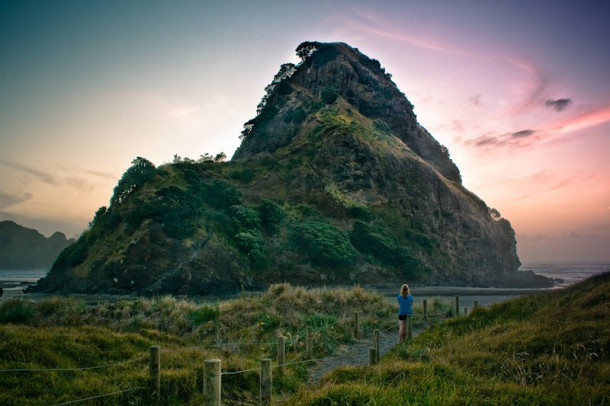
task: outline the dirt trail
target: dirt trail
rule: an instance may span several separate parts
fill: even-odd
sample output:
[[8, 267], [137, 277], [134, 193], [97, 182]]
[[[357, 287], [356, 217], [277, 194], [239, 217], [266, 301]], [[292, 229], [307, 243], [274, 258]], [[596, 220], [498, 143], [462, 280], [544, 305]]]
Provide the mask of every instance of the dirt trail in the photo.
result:
[[[342, 346], [336, 351], [334, 355], [319, 361], [312, 369], [310, 373], [310, 383], [317, 384], [323, 376], [340, 366], [353, 366], [368, 365], [369, 361], [369, 349], [373, 347], [373, 336], [366, 337], [356, 340], [354, 344], [347, 346]], [[396, 328], [380, 333], [379, 337], [380, 343], [380, 355], [384, 355], [398, 343], [398, 325]], [[412, 336], [417, 336], [422, 330], [418, 329], [414, 329]]]

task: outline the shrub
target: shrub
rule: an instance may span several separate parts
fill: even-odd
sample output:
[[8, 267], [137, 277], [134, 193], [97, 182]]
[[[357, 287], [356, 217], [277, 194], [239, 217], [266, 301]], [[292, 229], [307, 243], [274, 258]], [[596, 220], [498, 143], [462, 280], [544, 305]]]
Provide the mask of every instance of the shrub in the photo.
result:
[[51, 320], [55, 320], [56, 324], [78, 325], [83, 322], [83, 316], [87, 310], [87, 306], [84, 301], [70, 297], [53, 297], [43, 300], [37, 301], [35, 306], [37, 312], [41, 317], [45, 317]]
[[218, 303], [212, 305], [204, 305], [195, 310], [192, 311], [186, 316], [190, 323], [192, 327], [196, 327], [206, 323], [210, 321], [218, 321], [220, 314], [220, 308]]
[[84, 261], [87, 256], [88, 244], [84, 236], [81, 236], [76, 242], [68, 246], [61, 252], [53, 265], [53, 268], [63, 269], [70, 268], [76, 266], [80, 264]]
[[96, 212], [93, 219], [89, 224], [89, 228], [91, 229], [92, 228], [97, 224], [99, 223], [101, 218], [106, 214], [107, 210], [108, 209], [104, 206], [101, 206]]
[[362, 206], [350, 206], [348, 209], [348, 213], [351, 218], [353, 218], [368, 222], [376, 218], [376, 214], [366, 207]]
[[144, 219], [152, 219], [161, 224], [165, 233], [169, 236], [178, 239], [185, 238], [193, 234], [196, 229], [196, 218], [199, 212], [201, 205], [201, 199], [194, 194], [174, 186], [161, 189], [156, 192], [156, 199], [152, 200], [137, 200], [125, 218], [130, 232], [134, 232]]
[[241, 232], [235, 235], [234, 239], [240, 252], [248, 256], [248, 260], [253, 268], [260, 269], [264, 267], [267, 263], [267, 256], [264, 247], [264, 242], [258, 233], [248, 231], [246, 232]]
[[238, 231], [236, 222], [224, 211], [217, 210], [210, 213], [208, 219], [209, 219], [211, 228], [216, 231], [231, 236], [235, 235]]
[[111, 201], [112, 204], [120, 204], [125, 201], [128, 195], [132, 193], [135, 189], [140, 187], [154, 177], [156, 173], [156, 168], [151, 162], [142, 157], [138, 157], [132, 161], [132, 165], [122, 176], [117, 185], [114, 189]]
[[206, 202], [217, 209], [225, 209], [231, 206], [241, 204], [241, 192], [234, 187], [223, 181], [215, 180], [208, 186], [205, 194]]
[[303, 122], [307, 116], [307, 114], [303, 108], [301, 107], [295, 108], [297, 109], [290, 108], [287, 110], [284, 116], [284, 122], [289, 123], [291, 122], [297, 125]]
[[326, 104], [329, 105], [335, 102], [335, 101], [338, 97], [339, 96], [335, 88], [331, 87], [326, 87], [321, 91], [320, 96], [321, 101]]
[[282, 319], [278, 316], [265, 311], [256, 315], [257, 325], [261, 332], [270, 332], [276, 329], [281, 323]]
[[361, 221], [356, 221], [350, 234], [350, 241], [360, 252], [372, 255], [386, 264], [396, 266], [406, 266], [410, 270], [405, 274], [408, 276], [418, 276], [421, 272], [421, 265], [420, 261], [413, 257], [409, 249], [401, 244], [389, 229], [380, 223], [368, 224]]
[[264, 228], [268, 233], [272, 235], [277, 233], [280, 229], [286, 217], [286, 212], [276, 203], [271, 200], [267, 199], [263, 199], [258, 207], [258, 210], [260, 217], [261, 222]]
[[347, 235], [330, 224], [316, 221], [310, 221], [296, 226], [293, 231], [291, 238], [292, 242], [299, 251], [309, 256], [310, 260], [314, 263], [329, 265], [341, 265], [350, 264], [354, 262], [357, 256], [357, 252], [351, 244]]
[[375, 128], [381, 131], [386, 133], [390, 133], [392, 131], [390, 126], [384, 121], [379, 119], [377, 119], [373, 121]]
[[28, 323], [34, 318], [35, 312], [35, 306], [33, 301], [21, 299], [13, 298], [5, 302], [0, 304], [0, 323]]
[[414, 230], [407, 230], [406, 235], [408, 239], [421, 247], [427, 252], [432, 252], [436, 247], [438, 243], [434, 238], [424, 233]]
[[185, 238], [193, 234], [196, 229], [195, 219], [200, 208], [200, 200], [194, 195], [174, 186], [159, 190], [156, 194], [159, 198], [156, 203], [157, 209], [155, 219], [162, 224], [165, 232], [168, 236], [179, 239]]
[[253, 180], [255, 176], [255, 172], [251, 169], [247, 168], [243, 168], [245, 169], [233, 171], [230, 175], [232, 179], [237, 180], [245, 184], [249, 184]]
[[230, 207], [229, 212], [230, 216], [237, 222], [239, 229], [257, 230], [260, 228], [261, 220], [257, 211], [256, 210], [239, 205], [234, 205]]
[[320, 211], [310, 205], [306, 204], [300, 204], [296, 206], [296, 208], [297, 212], [303, 217], [309, 219], [323, 219], [325, 218], [321, 213]]

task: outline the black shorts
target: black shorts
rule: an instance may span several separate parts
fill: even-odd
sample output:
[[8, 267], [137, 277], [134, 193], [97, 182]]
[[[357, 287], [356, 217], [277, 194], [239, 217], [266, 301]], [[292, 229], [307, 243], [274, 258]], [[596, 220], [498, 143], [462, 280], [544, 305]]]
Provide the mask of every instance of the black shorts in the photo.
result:
[[399, 315], [398, 318], [400, 320], [406, 320], [407, 316], [408, 315]]

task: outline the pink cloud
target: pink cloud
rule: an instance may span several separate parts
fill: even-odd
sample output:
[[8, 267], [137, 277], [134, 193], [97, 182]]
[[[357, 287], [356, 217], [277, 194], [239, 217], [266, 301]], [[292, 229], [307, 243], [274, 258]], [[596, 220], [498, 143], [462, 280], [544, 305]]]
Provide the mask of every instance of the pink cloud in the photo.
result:
[[512, 108], [510, 114], [514, 115], [522, 112], [536, 103], [540, 98], [548, 86], [549, 82], [548, 78], [542, 72], [542, 71], [535, 66], [527, 62], [517, 60], [510, 57], [504, 56], [510, 63], [521, 70], [527, 72], [530, 77], [530, 82], [527, 86], [523, 100]]
[[527, 129], [523, 130], [501, 134], [487, 133], [478, 137], [464, 141], [465, 146], [472, 146], [476, 148], [490, 149], [495, 148], [511, 148], [511, 149], [527, 147], [544, 139], [547, 134], [533, 129]]
[[571, 174], [564, 174], [558, 173], [548, 170], [541, 170], [522, 177], [509, 179], [504, 182], [522, 186], [523, 193], [515, 197], [515, 200], [524, 200], [533, 197], [539, 197], [543, 194], [554, 192], [567, 187], [571, 187], [575, 185], [583, 185], [588, 181], [597, 177], [600, 173], [596, 170], [590, 171], [581, 171]]
[[610, 106], [608, 106], [597, 110], [586, 113], [577, 117], [564, 121], [555, 127], [562, 133], [567, 133], [576, 131], [596, 126], [604, 123], [610, 121]]
[[569, 133], [593, 127], [610, 121], [610, 106], [608, 106], [585, 114], [545, 126], [547, 128], [533, 129], [528, 129], [502, 134], [497, 134], [490, 132], [475, 138], [464, 141], [464, 145], [488, 150], [498, 148], [518, 149], [530, 147], [556, 138], [563, 134]]
[[424, 38], [420, 36], [416, 36], [404, 31], [395, 31], [391, 29], [377, 27], [386, 27], [389, 25], [385, 21], [373, 12], [365, 11], [356, 12], [356, 18], [350, 17], [343, 17], [344, 25], [355, 31], [380, 38], [398, 42], [424, 49], [437, 52], [461, 56], [475, 57], [476, 56], [456, 46]]

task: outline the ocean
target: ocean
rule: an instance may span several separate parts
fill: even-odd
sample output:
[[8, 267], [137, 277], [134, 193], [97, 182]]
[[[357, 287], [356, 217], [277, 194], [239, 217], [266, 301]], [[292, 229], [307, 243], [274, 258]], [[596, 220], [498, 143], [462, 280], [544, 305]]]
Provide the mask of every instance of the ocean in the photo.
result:
[[520, 271], [530, 270], [537, 274], [542, 275], [555, 280], [556, 286], [563, 287], [571, 285], [594, 275], [606, 272], [610, 272], [610, 262], [605, 261], [597, 262], [534, 262], [522, 264]]
[[[537, 274], [545, 276], [554, 279], [557, 287], [563, 287], [571, 285], [594, 275], [610, 271], [610, 261], [603, 262], [536, 262], [526, 263], [521, 266], [519, 270], [530, 270]], [[34, 269], [32, 270], [0, 270], [0, 285], [6, 291], [12, 291], [10, 296], [16, 294], [20, 294], [22, 289], [29, 284], [35, 283], [47, 274], [48, 269]], [[449, 296], [440, 291], [434, 295]], [[495, 288], [485, 288], [490, 291], [485, 294], [489, 295]], [[473, 296], [471, 300], [476, 300], [479, 298]]]
[[27, 286], [35, 283], [47, 274], [49, 270], [42, 268], [44, 269], [22, 270], [0, 270], [0, 286], [3, 290], [3, 294], [1, 295], [3, 299], [15, 296], [21, 294], [23, 289]]
[[19, 283], [24, 282], [34, 283], [46, 275], [49, 270], [42, 268], [41, 269], [25, 270], [0, 270], [0, 283], [11, 282], [15, 282]]

